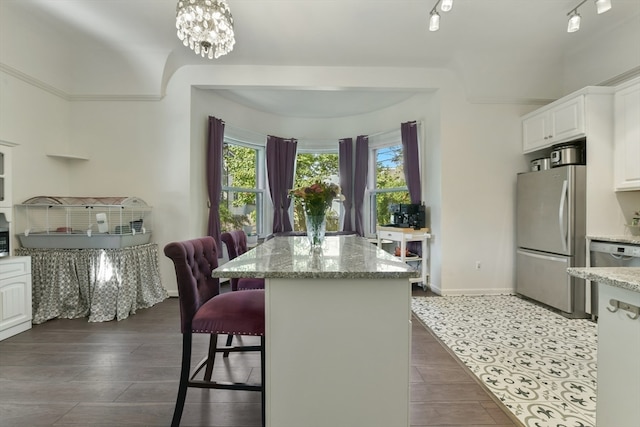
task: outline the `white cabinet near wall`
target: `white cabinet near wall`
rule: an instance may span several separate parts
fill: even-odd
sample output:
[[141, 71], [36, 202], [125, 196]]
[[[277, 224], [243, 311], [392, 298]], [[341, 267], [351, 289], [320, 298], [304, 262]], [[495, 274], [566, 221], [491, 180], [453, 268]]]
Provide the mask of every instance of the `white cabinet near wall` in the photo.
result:
[[531, 113], [522, 118], [523, 151], [526, 153], [549, 147], [552, 145], [585, 135], [585, 128], [584, 95], [579, 95], [564, 101], [557, 104], [553, 103], [548, 106]]
[[0, 208], [12, 209], [12, 184], [11, 180], [12, 172], [12, 147], [9, 143], [0, 140]]
[[[572, 93], [547, 105], [522, 116], [521, 120], [522, 130], [522, 145], [524, 154], [530, 153], [549, 148], [554, 145], [578, 139], [586, 136], [588, 140], [594, 135], [602, 133], [603, 128], [602, 123], [609, 123], [613, 122], [612, 111], [608, 111], [608, 103], [613, 104], [614, 87], [589, 86]], [[612, 135], [606, 135], [606, 141], [597, 143], [604, 144], [611, 144]]]
[[616, 88], [614, 99], [614, 179], [615, 191], [621, 191], [640, 190], [640, 77]]
[[31, 258], [26, 256], [19, 257], [8, 257], [0, 259], [0, 340], [3, 340], [31, 328], [32, 312]]

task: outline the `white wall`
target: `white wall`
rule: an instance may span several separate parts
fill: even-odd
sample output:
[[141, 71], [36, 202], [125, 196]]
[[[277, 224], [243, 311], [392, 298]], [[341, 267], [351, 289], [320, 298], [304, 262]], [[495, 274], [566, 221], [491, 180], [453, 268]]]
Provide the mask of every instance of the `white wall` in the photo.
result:
[[604, 28], [590, 40], [585, 41], [582, 45], [576, 46], [564, 57], [564, 75], [562, 79], [564, 86], [564, 95], [590, 85], [597, 85], [608, 80], [627, 73], [631, 70], [640, 71], [640, 14], [628, 18], [624, 25], [613, 28]]
[[[434, 237], [432, 249], [432, 283], [435, 289], [444, 293], [486, 293], [509, 292], [513, 291], [513, 198], [515, 173], [526, 169], [527, 165], [521, 154], [519, 117], [532, 107], [505, 105], [469, 104], [459, 83], [449, 72], [416, 73], [412, 70], [394, 70], [388, 74], [380, 73], [375, 77], [379, 85], [392, 87], [398, 79], [425, 90], [404, 102], [376, 113], [337, 119], [305, 119], [285, 118], [248, 109], [204, 90], [192, 90], [192, 159], [202, 159], [207, 117], [211, 115], [224, 119], [227, 124], [257, 133], [315, 139], [333, 139], [392, 130], [402, 121], [419, 120], [424, 123], [422, 154], [426, 169], [423, 175], [424, 197], [429, 207]], [[336, 81], [353, 88], [361, 72], [356, 69], [336, 72], [332, 79], [314, 69], [305, 69], [298, 73], [292, 71], [288, 76], [291, 87], [306, 85], [335, 85]], [[269, 86], [278, 81], [281, 69], [270, 67], [242, 84], [253, 86]], [[196, 177], [204, 174], [202, 162], [191, 164], [192, 182], [198, 198], [205, 200], [204, 181]], [[192, 200], [190, 204], [200, 224], [195, 226], [205, 230], [206, 216], [201, 201]], [[233, 80], [227, 81], [224, 73], [217, 72], [216, 79], [221, 86], [233, 85]], [[309, 81], [308, 75], [323, 75], [318, 81]], [[476, 261], [481, 261], [481, 270], [475, 270]], [[243, 74], [241, 69], [232, 70], [234, 75]], [[437, 85], [441, 88], [435, 93], [430, 85]], [[185, 82], [197, 80], [192, 74]], [[200, 71], [193, 68], [194, 75]]]
[[[469, 91], [465, 85], [482, 85], [467, 75], [441, 69], [396, 68], [233, 66], [208, 65], [181, 67], [169, 78], [164, 99], [149, 97], [146, 85], [139, 95], [112, 100], [101, 95], [81, 101], [65, 92], [77, 87], [89, 91], [85, 81], [73, 83], [74, 71], [63, 42], [42, 28], [12, 24], [4, 13], [0, 57], [0, 139], [19, 144], [14, 150], [14, 204], [34, 195], [136, 195], [154, 206], [154, 240], [162, 248], [167, 242], [203, 235], [206, 222], [206, 200], [204, 196], [203, 147], [207, 115], [215, 115], [238, 127], [262, 133], [303, 138], [334, 138], [386, 131], [406, 120], [424, 121], [423, 187], [433, 230], [433, 286], [446, 294], [507, 292], [513, 289], [514, 225], [513, 221], [515, 173], [528, 168], [521, 154], [519, 116], [536, 107], [515, 100], [538, 91], [525, 87], [511, 99], [512, 104], [485, 104], [468, 102], [469, 92], [486, 99], [490, 90]], [[251, 111], [203, 91], [208, 87], [313, 88], [416, 89], [416, 97], [379, 113], [328, 121], [284, 118]], [[566, 65], [569, 75], [556, 77], [568, 88], [573, 80], [591, 84], [640, 61], [617, 56], [617, 39], [599, 42], [596, 51], [574, 52], [570, 59], [581, 68]], [[175, 292], [174, 274], [169, 261], [161, 254], [161, 275], [166, 288]], [[599, 63], [598, 51], [605, 54], [608, 46], [611, 53], [604, 56], [613, 63], [593, 76], [586, 65]], [[37, 44], [45, 38], [49, 42], [42, 58], [21, 47], [21, 43]], [[44, 155], [48, 152], [84, 155], [90, 160], [62, 160]], [[544, 96], [562, 95], [555, 79]], [[26, 37], [7, 37], [11, 29], [33, 35]], [[635, 38], [640, 30], [624, 28]], [[496, 90], [503, 102], [508, 94]], [[475, 270], [476, 260], [481, 262], [481, 270]], [[123, 87], [130, 91], [130, 81]], [[516, 86], [512, 79], [508, 87]]]
[[[444, 292], [457, 292], [461, 289], [483, 293], [512, 288], [512, 237], [496, 239], [493, 230], [508, 228], [510, 215], [494, 216], [489, 205], [475, 200], [501, 200], [493, 203], [500, 210], [512, 203], [509, 187], [515, 167], [512, 162], [520, 151], [517, 141], [518, 117], [523, 107], [479, 105], [468, 105], [458, 82], [447, 71], [427, 72], [409, 69], [377, 70], [365, 84], [382, 88], [407, 85], [425, 90], [405, 102], [378, 113], [331, 120], [290, 119], [248, 110], [203, 90], [191, 88], [194, 82], [201, 86], [214, 84], [233, 85], [237, 75], [250, 75], [245, 67], [221, 68], [213, 79], [205, 67], [186, 67], [175, 74], [167, 88], [167, 96], [161, 101], [67, 101], [57, 98], [63, 109], [52, 106], [46, 112], [52, 114], [67, 111], [69, 145], [60, 149], [89, 157], [88, 161], [64, 161], [44, 156], [46, 145], [41, 138], [15, 137], [23, 142], [16, 151], [28, 151], [41, 160], [43, 169], [56, 170], [57, 180], [39, 180], [27, 173], [29, 185], [17, 184], [16, 199], [41, 194], [97, 195], [136, 195], [154, 206], [153, 240], [163, 247], [167, 242], [202, 235], [206, 229], [206, 205], [203, 159], [207, 115], [215, 115], [238, 127], [266, 134], [326, 139], [391, 130], [406, 120], [423, 120], [427, 145], [422, 151], [428, 166], [424, 177], [425, 199], [429, 201], [434, 237], [433, 285]], [[284, 72], [292, 86], [342, 85], [354, 88], [360, 83], [363, 70], [282, 69], [270, 67], [241, 80], [241, 85], [278, 85]], [[34, 102], [52, 95], [29, 86], [20, 81], [11, 81], [12, 91], [31, 108]], [[466, 273], [480, 254], [509, 254], [497, 261], [486, 255], [485, 271]], [[161, 255], [161, 272], [166, 288], [175, 290], [172, 266]], [[16, 170], [31, 163], [26, 157], [16, 156]], [[470, 220], [483, 223], [471, 235], [468, 226]], [[28, 136], [30, 127], [26, 126], [12, 132]], [[468, 201], [483, 206], [474, 206], [465, 214]], [[476, 161], [479, 155], [483, 158], [483, 170]], [[496, 170], [504, 170], [499, 176], [492, 175]], [[441, 86], [436, 95], [433, 86]]]
[[62, 195], [69, 193], [68, 161], [47, 157], [45, 153], [61, 152], [66, 151], [69, 140], [70, 110], [69, 102], [51, 93], [6, 73], [0, 71], [0, 139], [18, 145], [13, 148], [13, 203], [20, 203], [30, 197], [41, 194]]

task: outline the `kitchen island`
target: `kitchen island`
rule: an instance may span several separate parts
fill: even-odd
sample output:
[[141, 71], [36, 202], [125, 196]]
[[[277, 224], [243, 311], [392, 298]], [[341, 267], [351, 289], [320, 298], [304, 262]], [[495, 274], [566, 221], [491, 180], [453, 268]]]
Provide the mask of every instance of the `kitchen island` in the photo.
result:
[[265, 278], [266, 378], [266, 426], [271, 427], [346, 427], [351, 426], [384, 427], [409, 426], [409, 385], [411, 322], [409, 278], [415, 277], [420, 273], [359, 236], [332, 236], [326, 238], [321, 250], [312, 251], [306, 237], [276, 237], [214, 270], [212, 276], [222, 278], [244, 277]]
[[598, 312], [597, 381], [596, 426], [627, 426], [636, 425], [640, 419], [640, 355], [640, 267], [592, 267], [590, 268], [568, 268], [569, 274], [592, 281], [598, 282], [599, 303]]

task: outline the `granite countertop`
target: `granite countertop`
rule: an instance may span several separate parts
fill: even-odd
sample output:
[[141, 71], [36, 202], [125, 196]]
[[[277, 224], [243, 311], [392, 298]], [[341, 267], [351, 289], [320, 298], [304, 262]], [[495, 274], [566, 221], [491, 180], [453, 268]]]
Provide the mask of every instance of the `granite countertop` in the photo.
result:
[[212, 277], [225, 278], [336, 278], [350, 279], [367, 278], [377, 279], [386, 278], [402, 278], [419, 277], [419, 272], [390, 254], [369, 243], [366, 239], [353, 235], [344, 236], [327, 236], [320, 251], [312, 252], [306, 236], [284, 237], [275, 237], [212, 271]]
[[640, 267], [572, 267], [567, 269], [568, 273], [573, 276], [602, 283], [636, 292], [640, 292]]
[[604, 235], [591, 235], [587, 236], [590, 240], [612, 242], [619, 243], [636, 244], [640, 245], [640, 236], [624, 235], [602, 236]]

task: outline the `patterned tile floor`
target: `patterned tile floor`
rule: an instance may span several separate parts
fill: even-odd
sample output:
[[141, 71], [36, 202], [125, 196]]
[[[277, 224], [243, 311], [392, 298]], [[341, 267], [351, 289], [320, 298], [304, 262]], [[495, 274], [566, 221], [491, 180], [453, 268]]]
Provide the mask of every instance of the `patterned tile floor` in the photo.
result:
[[412, 310], [502, 402], [526, 427], [595, 427], [597, 326], [593, 321], [579, 319], [568, 319], [537, 305], [514, 296], [489, 296], [417, 297], [412, 298]]

